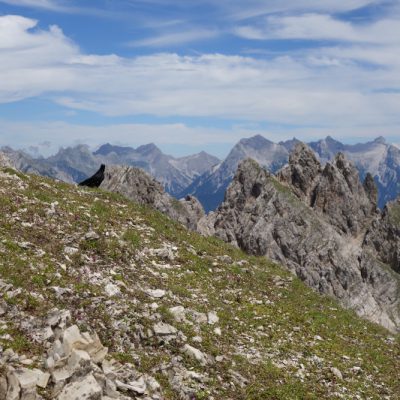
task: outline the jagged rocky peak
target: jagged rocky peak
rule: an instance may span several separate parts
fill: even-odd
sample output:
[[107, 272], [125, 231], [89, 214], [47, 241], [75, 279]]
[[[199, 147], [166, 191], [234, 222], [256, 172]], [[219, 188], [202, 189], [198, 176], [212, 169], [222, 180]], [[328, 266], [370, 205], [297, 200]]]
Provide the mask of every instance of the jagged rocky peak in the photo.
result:
[[309, 199], [314, 185], [314, 182], [321, 172], [321, 165], [314, 153], [306, 144], [300, 142], [296, 144], [289, 157], [289, 163], [278, 175], [280, 180], [287, 183], [291, 186], [298, 197], [304, 199]]
[[255, 135], [255, 136], [248, 138], [244, 138], [239, 141], [240, 144], [246, 147], [255, 148], [253, 149], [257, 149], [261, 146], [271, 145], [275, 144], [264, 137], [260, 135]]
[[331, 162], [326, 163], [325, 167], [322, 167], [315, 154], [305, 143], [298, 143], [293, 150], [289, 158], [289, 164], [278, 173], [278, 179], [289, 186], [298, 198], [314, 209], [322, 213], [333, 226], [346, 233], [357, 235], [369, 223], [369, 219], [375, 214], [377, 201], [377, 188], [371, 175], [367, 176], [363, 185], [360, 181], [358, 172], [354, 165], [340, 151]]
[[386, 145], [387, 144], [386, 139], [382, 136], [377, 137], [374, 141], [374, 143]]
[[98, 150], [97, 150], [92, 154], [97, 155], [105, 156], [111, 153], [115, 153], [118, 155], [124, 155], [129, 154], [129, 153], [134, 151], [135, 150], [131, 147], [121, 146], [111, 145], [110, 143], [106, 143], [106, 144], [100, 146]]
[[144, 145], [140, 146], [135, 150], [142, 155], [146, 155], [147, 156], [151, 154], [162, 154], [161, 150], [153, 143], [151, 143]]
[[[400, 300], [399, 296], [400, 284], [397, 274], [362, 247], [365, 227], [380, 215], [373, 213], [374, 208], [362, 184], [353, 175], [353, 166], [341, 155], [322, 170], [318, 161], [305, 145], [299, 144], [292, 154], [290, 164], [276, 178], [251, 159], [241, 162], [226, 193], [225, 200], [216, 211], [203, 218], [198, 225], [201, 233], [216, 236], [254, 255], [266, 256], [284, 265], [315, 290], [337, 298], [347, 307], [354, 309], [359, 314], [393, 330], [400, 330]], [[308, 203], [308, 198], [315, 198], [313, 207]], [[369, 178], [368, 185], [373, 185]]]
[[[247, 197], [249, 196], [257, 198], [261, 194], [261, 190], [262, 182], [257, 181], [260, 176], [260, 172], [263, 171], [262, 167], [258, 163], [252, 159], [248, 158], [240, 162], [236, 173], [234, 179], [239, 182], [242, 186], [242, 194]], [[265, 169], [264, 173], [268, 176], [271, 175]], [[228, 191], [230, 188], [228, 186]]]
[[376, 212], [376, 199], [373, 198], [373, 193], [377, 191], [375, 184], [372, 177], [367, 177], [364, 186], [360, 181], [358, 172], [352, 163], [348, 161], [343, 153], [338, 153], [332, 163], [327, 163], [316, 186], [313, 191], [312, 207], [326, 214], [330, 223], [346, 233], [357, 235], [369, 224], [370, 218], [374, 216]]

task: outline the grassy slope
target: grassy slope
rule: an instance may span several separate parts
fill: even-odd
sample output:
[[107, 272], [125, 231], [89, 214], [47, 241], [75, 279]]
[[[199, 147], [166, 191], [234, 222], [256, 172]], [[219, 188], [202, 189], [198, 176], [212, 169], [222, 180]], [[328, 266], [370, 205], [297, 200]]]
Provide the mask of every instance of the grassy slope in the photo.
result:
[[[132, 203], [118, 196], [95, 190], [86, 190], [37, 177], [20, 175], [8, 169], [11, 176], [0, 174], [0, 278], [24, 290], [14, 297], [6, 299], [12, 309], [19, 311], [21, 318], [3, 317], [7, 323], [0, 324], [0, 344], [26, 354], [43, 352], [18, 325], [25, 315], [44, 316], [54, 306], [71, 310], [74, 319], [80, 325], [93, 327], [114, 355], [123, 361], [134, 361], [142, 371], [152, 373], [161, 384], [167, 399], [177, 398], [164, 375], [158, 369], [176, 355], [182, 356], [180, 344], [173, 342], [161, 345], [150, 338], [137, 342], [134, 336], [138, 329], [146, 330], [158, 318], [173, 325], [185, 334], [188, 342], [211, 356], [225, 356], [212, 364], [204, 367], [183, 355], [182, 362], [186, 368], [205, 374], [209, 382], [198, 389], [197, 398], [234, 399], [356, 399], [400, 399], [400, 341], [381, 328], [357, 317], [350, 311], [343, 310], [335, 301], [314, 293], [280, 267], [262, 258], [250, 257], [214, 238], [204, 238], [188, 231], [159, 213]], [[167, 308], [179, 305], [200, 312], [217, 311], [222, 336], [214, 334], [214, 325], [176, 322]], [[150, 254], [146, 249], [162, 247], [166, 243], [177, 247], [175, 261], [166, 261]], [[146, 288], [167, 290], [167, 296], [157, 301], [159, 308], [152, 312], [150, 305], [155, 301], [144, 293]], [[137, 345], [135, 350], [126, 347], [122, 335], [113, 325], [123, 320], [128, 328], [124, 335]], [[105, 282], [113, 282], [121, 287], [121, 295], [109, 298], [104, 291]], [[236, 371], [249, 381], [243, 388], [232, 378], [232, 371]], [[93, 229], [101, 238], [95, 241], [83, 240], [84, 235]], [[79, 248], [79, 252], [66, 258], [64, 246]], [[71, 290], [61, 296], [57, 296], [53, 286]], [[343, 379], [337, 378], [332, 372], [334, 366], [343, 373]], [[48, 212], [50, 204], [57, 201], [56, 213]], [[202, 336], [202, 343], [192, 343], [194, 336]], [[228, 254], [232, 261], [220, 257]]]

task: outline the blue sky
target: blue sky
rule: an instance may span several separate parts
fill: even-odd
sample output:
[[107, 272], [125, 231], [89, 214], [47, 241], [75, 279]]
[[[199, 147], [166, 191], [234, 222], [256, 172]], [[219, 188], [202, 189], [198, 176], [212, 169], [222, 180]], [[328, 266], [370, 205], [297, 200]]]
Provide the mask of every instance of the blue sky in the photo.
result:
[[338, 0], [218, 0], [0, 0], [0, 145], [27, 148], [34, 145], [44, 152], [54, 152], [61, 146], [86, 143], [94, 147], [105, 142], [135, 146], [153, 141], [164, 150], [175, 155], [182, 155], [203, 149], [222, 157], [239, 138], [260, 134], [275, 141], [296, 137], [306, 141], [329, 135], [349, 143], [369, 140], [382, 134], [392, 143], [400, 143], [400, 1]]

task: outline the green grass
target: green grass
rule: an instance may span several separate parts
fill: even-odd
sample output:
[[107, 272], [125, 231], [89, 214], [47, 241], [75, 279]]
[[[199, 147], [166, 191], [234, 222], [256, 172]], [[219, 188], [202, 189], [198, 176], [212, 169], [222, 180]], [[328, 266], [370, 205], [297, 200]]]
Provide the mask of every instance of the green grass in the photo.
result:
[[[380, 327], [359, 318], [351, 311], [342, 309], [336, 301], [313, 292], [279, 266], [264, 258], [247, 256], [239, 250], [215, 238], [206, 238], [191, 232], [154, 210], [132, 203], [118, 195], [56, 183], [40, 177], [30, 176], [25, 190], [9, 181], [0, 185], [8, 188], [0, 193], [0, 278], [23, 291], [17, 296], [4, 298], [13, 312], [7, 315], [12, 341], [0, 341], [4, 348], [11, 347], [21, 353], [43, 352], [19, 326], [23, 315], [44, 316], [53, 307], [71, 310], [74, 321], [81, 327], [94, 328], [115, 359], [123, 363], [134, 363], [141, 372], [155, 376], [162, 386], [166, 399], [179, 399], [160, 367], [181, 356], [185, 368], [207, 376], [206, 388], [198, 386], [195, 398], [238, 399], [336, 399], [335, 392], [345, 388], [344, 399], [382, 399], [387, 394], [392, 399], [399, 399], [400, 340]], [[137, 342], [138, 331], [146, 332], [159, 320], [173, 325], [186, 336], [188, 342], [211, 356], [227, 356], [221, 361], [204, 367], [181, 353], [182, 344], [174, 342], [159, 344], [155, 337]], [[217, 325], [195, 324], [188, 314], [186, 322], [176, 322], [169, 309], [178, 305], [202, 314], [215, 310], [220, 318]], [[178, 247], [175, 259], [167, 262], [152, 256], [146, 249], [162, 247], [166, 243]], [[119, 286], [121, 294], [110, 299], [105, 294], [105, 281]], [[142, 288], [164, 289], [167, 293], [162, 299], [153, 300]], [[232, 369], [248, 380], [248, 386], [232, 385]], [[344, 382], [336, 382], [330, 370], [331, 366], [338, 368], [344, 375]], [[49, 202], [59, 202], [56, 215], [47, 216]], [[88, 241], [83, 238], [91, 229], [99, 234], [100, 240]], [[27, 211], [18, 215], [18, 223], [11, 223], [10, 215], [25, 207]], [[66, 257], [64, 246], [76, 247], [79, 253]], [[232, 263], [225, 264], [217, 258], [224, 255], [231, 256]], [[70, 291], [58, 297], [51, 286]], [[122, 333], [116, 330], [116, 323], [125, 323], [127, 329]], [[23, 250], [17, 243], [31, 241], [32, 247]], [[300, 364], [304, 365], [306, 375], [301, 379], [298, 375]], [[283, 288], [274, 284], [277, 275], [285, 282]], [[359, 376], [350, 371], [355, 365], [363, 368]], [[313, 363], [313, 356], [324, 360], [322, 367]], [[191, 342], [196, 335], [202, 338], [201, 344]], [[136, 345], [132, 348], [126, 345], [126, 337]], [[214, 331], [216, 325], [223, 331], [220, 337]], [[287, 362], [286, 368], [278, 368], [281, 361]], [[157, 309], [150, 309], [153, 302], [159, 304]], [[22, 222], [34, 224], [25, 229]]]

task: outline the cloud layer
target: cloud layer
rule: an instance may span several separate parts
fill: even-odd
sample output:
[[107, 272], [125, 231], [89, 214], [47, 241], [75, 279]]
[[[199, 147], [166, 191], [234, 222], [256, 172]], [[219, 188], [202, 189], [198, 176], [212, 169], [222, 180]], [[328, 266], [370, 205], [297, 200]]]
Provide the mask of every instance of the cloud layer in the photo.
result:
[[[43, 31], [36, 28], [36, 21], [18, 16], [2, 16], [0, 20], [0, 50], [2, 54], [0, 92], [0, 102], [16, 101], [27, 97], [44, 95], [69, 108], [93, 111], [108, 115], [126, 115], [149, 114], [159, 116], [196, 116], [229, 118], [299, 124], [379, 124], [398, 121], [400, 93], [385, 91], [399, 81], [399, 44], [395, 41], [380, 46], [355, 44], [313, 49], [304, 53], [261, 60], [250, 57], [213, 54], [194, 56], [183, 56], [167, 53], [125, 58], [114, 55], [101, 56], [85, 54], [55, 26]], [[376, 68], [364, 67], [361, 62], [376, 63]], [[310, 28], [314, 37], [315, 28]]]
[[[217, 53], [184, 55], [168, 52], [123, 57], [115, 54], [102, 55], [86, 53], [56, 25], [40, 30], [37, 20], [15, 15], [0, 16], [0, 103], [16, 102], [33, 97], [44, 98], [69, 109], [94, 112], [109, 117], [145, 115], [185, 120], [194, 117], [270, 124], [274, 126], [295, 126], [299, 132], [341, 133], [340, 137], [351, 132], [366, 136], [383, 134], [394, 135], [400, 126], [400, 20], [395, 13], [372, 20], [355, 21], [342, 19], [333, 13], [349, 11], [375, 2], [366, 0], [313, 2], [308, 0], [271, 2], [252, 0], [244, 8], [242, 2], [221, 0], [217, 8], [224, 11], [230, 20], [230, 30], [225, 27], [224, 35], [239, 38], [248, 44], [246, 53], [221, 54]], [[153, 48], [215, 38], [221, 33], [216, 29], [198, 27], [179, 33], [171, 32], [135, 40], [131, 44], [132, 48]], [[63, 12], [67, 2], [47, 0], [0, 0], [5, 2]], [[268, 50], [270, 41], [305, 41], [308, 46], [298, 46], [290, 51], [273, 53]], [[189, 141], [201, 131], [183, 125], [164, 125], [165, 132], [184, 132], [178, 139]], [[228, 140], [226, 132], [211, 128], [204, 130], [203, 136], [210, 142], [212, 135], [220, 139]], [[150, 0], [162, 6], [169, 6], [171, 0]], [[189, 3], [176, 1], [174, 7], [189, 7]], [[140, 126], [143, 131], [160, 133], [159, 125], [154, 132], [148, 127]], [[197, 3], [209, 4], [211, 0], [201, 0]], [[274, 128], [277, 136], [283, 130]], [[125, 124], [122, 131], [129, 131]], [[82, 127], [82, 133], [90, 129]]]

